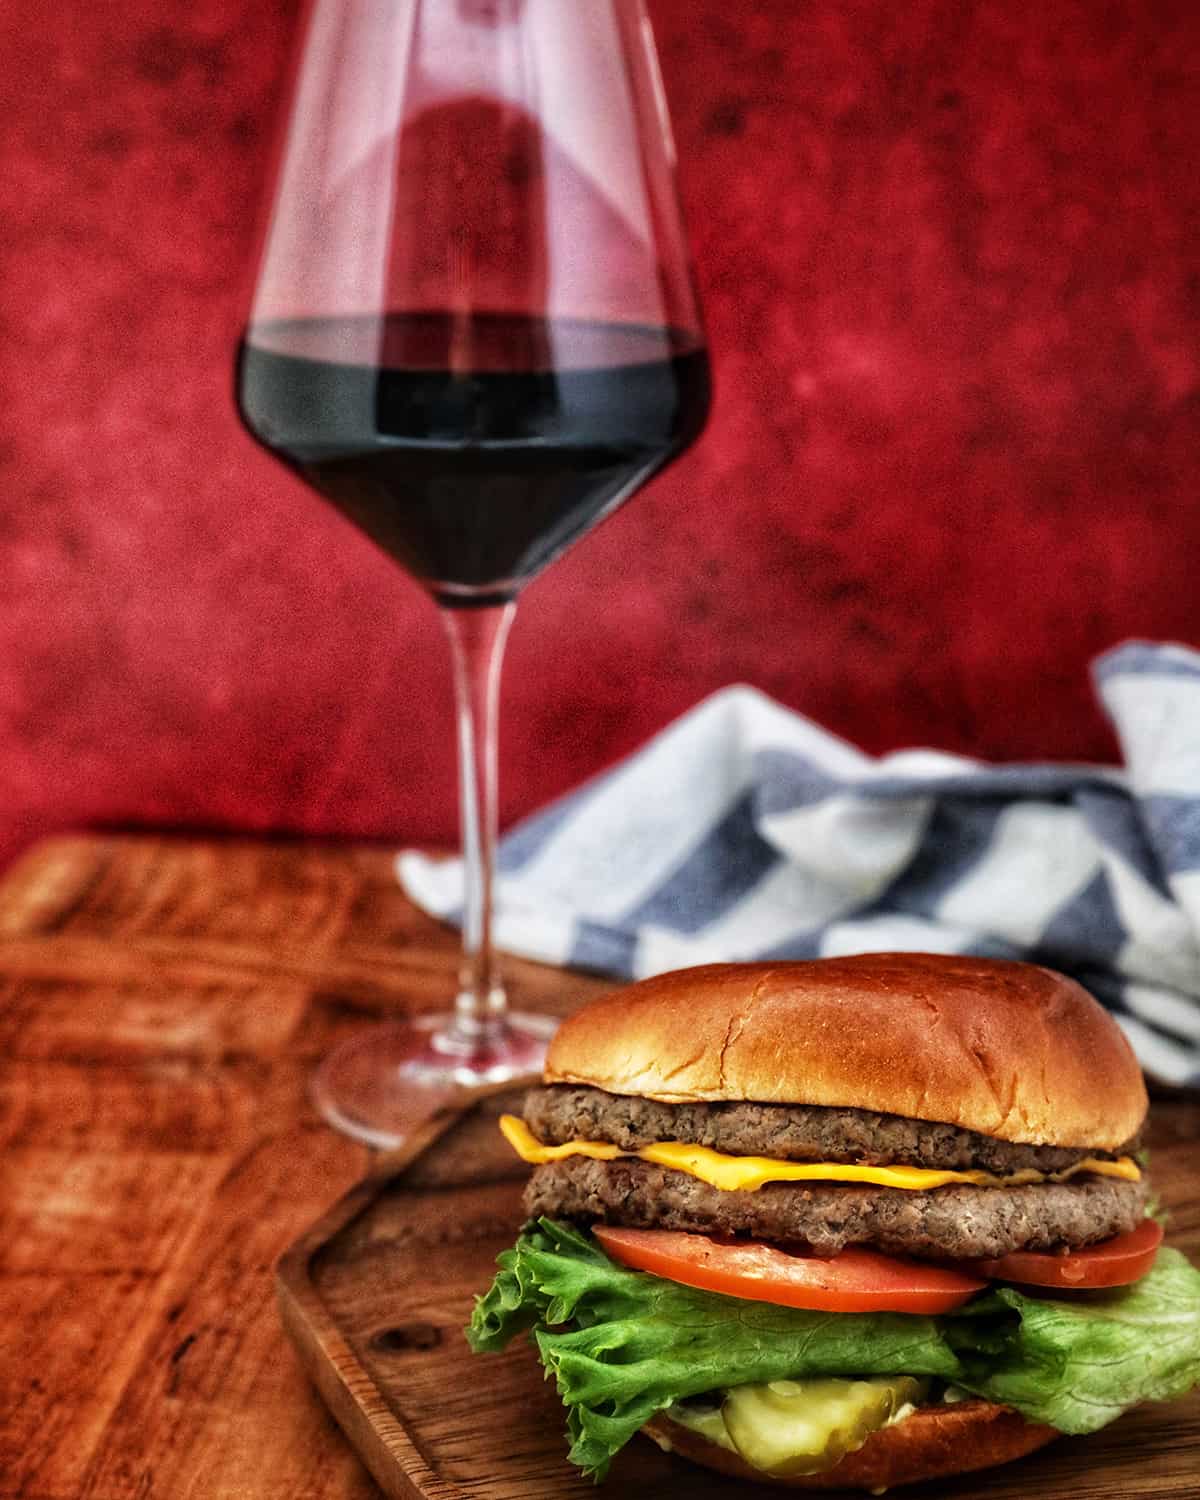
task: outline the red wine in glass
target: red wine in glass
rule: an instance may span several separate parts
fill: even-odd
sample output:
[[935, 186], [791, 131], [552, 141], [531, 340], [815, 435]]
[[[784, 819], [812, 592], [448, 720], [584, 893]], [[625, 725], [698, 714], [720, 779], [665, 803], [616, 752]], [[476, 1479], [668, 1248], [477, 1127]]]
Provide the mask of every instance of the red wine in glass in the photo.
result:
[[313, 1085], [318, 1106], [334, 1124], [376, 1145], [392, 1145], [449, 1098], [538, 1070], [553, 1023], [509, 1011], [492, 944], [492, 881], [496, 832], [496, 697], [504, 643], [520, 588], [696, 439], [709, 412], [709, 367], [675, 189], [673, 147], [649, 24], [638, 0], [315, 0], [308, 9], [252, 310], [237, 360], [237, 402], [250, 433], [379, 545], [434, 598], [450, 637], [456, 690], [464, 878], [462, 978], [453, 1011], [371, 1030], [326, 1058]]
[[[251, 431], [447, 605], [504, 601], [697, 436], [709, 405], [706, 352], [695, 336], [677, 329], [480, 313], [464, 321], [440, 312], [388, 315], [382, 319], [296, 319], [253, 327], [242, 347], [239, 380], [241, 412]], [[453, 367], [456, 342], [471, 350], [470, 368]]]

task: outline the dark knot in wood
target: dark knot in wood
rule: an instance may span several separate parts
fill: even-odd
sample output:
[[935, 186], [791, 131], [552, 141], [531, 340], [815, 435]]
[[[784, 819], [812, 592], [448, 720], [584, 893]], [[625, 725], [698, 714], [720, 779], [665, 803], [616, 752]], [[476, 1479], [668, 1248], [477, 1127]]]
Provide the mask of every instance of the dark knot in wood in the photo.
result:
[[397, 1353], [432, 1349], [442, 1343], [442, 1331], [433, 1324], [416, 1322], [383, 1330], [375, 1334], [372, 1340], [372, 1347], [380, 1352]]

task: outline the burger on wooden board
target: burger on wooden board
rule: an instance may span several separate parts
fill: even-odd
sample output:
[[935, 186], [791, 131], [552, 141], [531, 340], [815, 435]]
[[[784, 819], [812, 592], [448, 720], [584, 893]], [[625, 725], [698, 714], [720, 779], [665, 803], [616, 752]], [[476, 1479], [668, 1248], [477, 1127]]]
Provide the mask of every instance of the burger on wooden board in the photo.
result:
[[1179, 1397], [1200, 1381], [1200, 1275], [1178, 1251], [1163, 1247], [1138, 1146], [1148, 1104], [1140, 1067], [1109, 1013], [1072, 980], [1035, 965], [943, 955], [873, 954], [808, 962], [706, 966], [646, 980], [591, 1003], [565, 1022], [552, 1043], [543, 1083], [501, 1129], [533, 1170], [524, 1198], [529, 1220], [473, 1314], [467, 1336], [476, 1352], [496, 1351], [528, 1332], [567, 1407], [571, 1460], [597, 1478], [639, 1429], [664, 1447], [725, 1473], [794, 1487], [879, 1489], [1012, 1461], [1064, 1433], [1091, 1433], [1141, 1401]]

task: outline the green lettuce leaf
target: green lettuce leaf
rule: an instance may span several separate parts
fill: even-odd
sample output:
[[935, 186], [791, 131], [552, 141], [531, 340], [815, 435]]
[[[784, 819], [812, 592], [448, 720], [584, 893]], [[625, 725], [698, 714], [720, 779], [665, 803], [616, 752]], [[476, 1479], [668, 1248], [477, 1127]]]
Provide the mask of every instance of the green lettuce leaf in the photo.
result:
[[901, 1315], [840, 1315], [800, 1311], [706, 1293], [615, 1265], [589, 1236], [545, 1218], [525, 1231], [514, 1249], [499, 1256], [500, 1271], [488, 1293], [478, 1301], [466, 1335], [475, 1352], [501, 1349], [517, 1334], [532, 1330], [543, 1362], [567, 1407], [572, 1462], [601, 1478], [611, 1458], [654, 1413], [679, 1398], [731, 1385], [808, 1375], [908, 1374], [958, 1378], [960, 1362], [933, 1319]]
[[[957, 1346], [967, 1372], [960, 1383], [991, 1400], [1013, 1406], [1030, 1420], [1044, 1422], [1074, 1436], [1095, 1431], [1138, 1402], [1180, 1398], [1200, 1382], [1200, 1274], [1177, 1249], [1161, 1248], [1152, 1271], [1130, 1287], [1057, 1299], [1050, 1292], [1038, 1297], [1006, 1286], [967, 1304], [961, 1316], [944, 1319], [950, 1341]], [[1001, 1307], [1014, 1310], [1020, 1319], [1003, 1348], [991, 1351], [980, 1345], [979, 1332]]]
[[675, 1400], [740, 1384], [812, 1376], [921, 1375], [945, 1379], [1073, 1434], [1095, 1430], [1138, 1401], [1178, 1396], [1200, 1381], [1200, 1276], [1177, 1251], [1161, 1251], [1155, 1269], [1133, 1288], [1071, 1300], [1032, 1297], [1005, 1287], [977, 1298], [954, 1314], [937, 1318], [897, 1314], [831, 1314], [789, 1309], [700, 1291], [613, 1264], [589, 1235], [544, 1218], [526, 1229], [515, 1247], [500, 1256], [494, 1286], [477, 1302], [466, 1336], [476, 1353], [502, 1349], [520, 1333], [530, 1333], [567, 1409], [572, 1462], [601, 1478], [612, 1457], [653, 1414]]

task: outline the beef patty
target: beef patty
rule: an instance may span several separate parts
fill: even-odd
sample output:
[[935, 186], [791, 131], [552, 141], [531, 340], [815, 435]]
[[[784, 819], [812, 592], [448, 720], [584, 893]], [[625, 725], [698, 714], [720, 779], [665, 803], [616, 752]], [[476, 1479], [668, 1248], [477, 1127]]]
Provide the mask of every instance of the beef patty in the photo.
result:
[[1127, 1154], [1138, 1146], [1135, 1140], [1116, 1153], [1040, 1145], [1013, 1144], [949, 1125], [857, 1109], [743, 1102], [668, 1104], [639, 1097], [616, 1095], [588, 1086], [554, 1085], [533, 1088], [525, 1097], [524, 1116], [531, 1130], [547, 1145], [575, 1140], [601, 1140], [631, 1151], [662, 1140], [701, 1145], [732, 1155], [762, 1155], [789, 1160], [912, 1166], [954, 1170], [981, 1169], [1000, 1176], [1031, 1169], [1047, 1173], [1062, 1171], [1088, 1156], [1104, 1158]]
[[1069, 1183], [1000, 1188], [951, 1185], [928, 1192], [866, 1186], [769, 1184], [756, 1191], [720, 1191], [685, 1173], [631, 1158], [606, 1162], [575, 1156], [535, 1167], [523, 1199], [529, 1217], [547, 1216], [589, 1225], [595, 1222], [716, 1234], [745, 1234], [760, 1239], [807, 1245], [816, 1255], [833, 1255], [847, 1245], [867, 1244], [893, 1254], [956, 1259], [994, 1258], [1020, 1249], [1049, 1250], [1063, 1244], [1082, 1246], [1135, 1228], [1144, 1215], [1147, 1184], [1084, 1175]]

